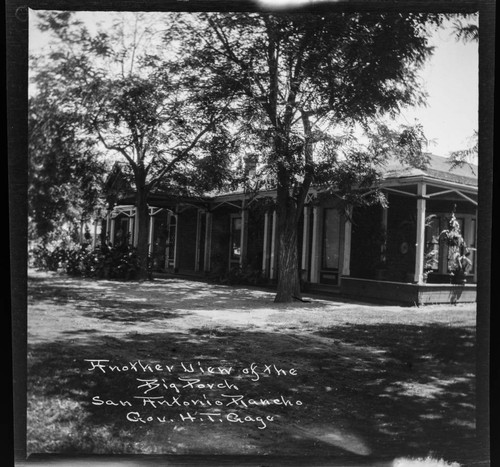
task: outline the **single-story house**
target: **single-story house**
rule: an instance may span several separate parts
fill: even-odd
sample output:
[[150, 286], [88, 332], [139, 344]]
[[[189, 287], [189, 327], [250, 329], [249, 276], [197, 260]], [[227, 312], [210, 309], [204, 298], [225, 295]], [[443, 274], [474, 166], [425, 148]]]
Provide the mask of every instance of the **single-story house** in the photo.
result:
[[[301, 276], [306, 291], [409, 304], [463, 302], [476, 300], [476, 287], [477, 173], [475, 166], [467, 165], [451, 170], [447, 159], [431, 155], [429, 167], [425, 170], [407, 167], [395, 161], [387, 165], [381, 186], [388, 200], [388, 206], [356, 207], [347, 212], [335, 194], [326, 196], [314, 188], [310, 190], [299, 226], [299, 252]], [[174, 197], [155, 193], [149, 197], [149, 248], [152, 269], [158, 273], [220, 277], [237, 270], [271, 285], [277, 276], [277, 237], [274, 204], [276, 193], [271, 185], [251, 196], [243, 190], [200, 197]], [[112, 244], [125, 239], [134, 245], [137, 236], [133, 193], [125, 193], [117, 171], [109, 178], [110, 208], [103, 220], [102, 239]], [[462, 234], [470, 250], [471, 266], [465, 284], [451, 284], [447, 246], [440, 237], [440, 232], [446, 228], [452, 209], [460, 225]], [[427, 265], [425, 258], [432, 250], [435, 260]]]

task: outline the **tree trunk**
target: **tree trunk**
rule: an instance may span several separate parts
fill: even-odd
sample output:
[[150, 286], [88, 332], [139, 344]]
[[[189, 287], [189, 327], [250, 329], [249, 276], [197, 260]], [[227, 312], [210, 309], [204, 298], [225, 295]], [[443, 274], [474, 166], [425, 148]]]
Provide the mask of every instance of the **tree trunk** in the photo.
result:
[[141, 187], [138, 183], [136, 197], [136, 207], [138, 215], [137, 247], [138, 263], [139, 261], [138, 280], [144, 280], [148, 278], [148, 240], [149, 216], [147, 200], [147, 191], [143, 183]]
[[[301, 187], [299, 196], [296, 200], [291, 194], [290, 185], [291, 175], [285, 165], [280, 164], [278, 170], [277, 203], [279, 249], [278, 254], [278, 275], [277, 294], [274, 301], [283, 303], [301, 299], [300, 273], [298, 253], [298, 222], [302, 212], [307, 194], [313, 178], [312, 164], [312, 153], [311, 126], [307, 114], [302, 114], [305, 136], [304, 154], [305, 158], [305, 177]], [[287, 161], [287, 150], [283, 143], [283, 139], [278, 136], [275, 140], [274, 147], [279, 160]]]
[[291, 302], [297, 299], [301, 300], [300, 279], [299, 274], [297, 232], [297, 208], [294, 200], [291, 196], [288, 189], [278, 184], [277, 205], [279, 249], [278, 254], [278, 274], [277, 293], [274, 301], [281, 303]]

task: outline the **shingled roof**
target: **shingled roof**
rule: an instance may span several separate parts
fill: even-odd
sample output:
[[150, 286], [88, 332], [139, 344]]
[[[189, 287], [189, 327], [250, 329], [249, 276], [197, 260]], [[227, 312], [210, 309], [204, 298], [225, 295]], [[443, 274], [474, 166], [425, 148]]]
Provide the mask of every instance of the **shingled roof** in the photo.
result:
[[451, 164], [450, 159], [434, 155], [429, 155], [430, 159], [429, 166], [425, 169], [412, 168], [404, 165], [396, 159], [391, 160], [384, 169], [384, 180], [407, 178], [411, 177], [424, 176], [434, 179], [448, 181], [470, 186], [478, 186], [477, 172], [477, 165], [465, 164], [459, 167], [451, 168]]

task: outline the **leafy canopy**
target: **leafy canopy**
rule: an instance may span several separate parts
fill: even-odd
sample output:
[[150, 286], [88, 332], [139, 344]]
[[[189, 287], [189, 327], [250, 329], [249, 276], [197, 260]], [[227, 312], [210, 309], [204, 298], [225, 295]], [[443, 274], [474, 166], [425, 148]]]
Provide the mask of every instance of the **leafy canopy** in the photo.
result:
[[[425, 95], [418, 80], [418, 70], [433, 50], [428, 43], [429, 25], [437, 25], [443, 19], [437, 15], [386, 13], [278, 14], [238, 13], [201, 13], [197, 15], [179, 14], [169, 36], [181, 37], [187, 52], [179, 67], [191, 67], [210, 80], [212, 99], [233, 94], [236, 136], [247, 141], [247, 151], [259, 154], [264, 174], [278, 177], [278, 184], [304, 191], [313, 180], [323, 183], [338, 180], [342, 173], [350, 172], [357, 184], [374, 180], [374, 170], [392, 155], [412, 165], [421, 166], [426, 165], [425, 140], [421, 127], [406, 127], [397, 132], [380, 123], [382, 116], [395, 116], [403, 106], [423, 104]], [[377, 141], [363, 146], [356, 137], [355, 126]], [[375, 147], [382, 147], [381, 138], [390, 150], [374, 152]], [[362, 181], [361, 173], [366, 173], [366, 180]]]
[[28, 202], [30, 225], [29, 235], [31, 240], [40, 240], [44, 243], [69, 236], [76, 240], [77, 230], [82, 220], [88, 220], [101, 206], [100, 196], [107, 165], [98, 158], [98, 152], [94, 141], [82, 134], [73, 114], [68, 112], [41, 92], [37, 97], [30, 98], [28, 119], [29, 143]]
[[[57, 45], [49, 55], [36, 66], [32, 81], [39, 87], [41, 81], [51, 82], [55, 89], [44, 97], [57, 102], [78, 119], [82, 130], [99, 141], [103, 153], [124, 159], [130, 168], [131, 184], [137, 189], [153, 190], [161, 183], [167, 189], [176, 178], [189, 177], [195, 179], [192, 174], [201, 169], [196, 160], [212, 156], [211, 145], [207, 143], [210, 135], [222, 140], [227, 134], [220, 123], [225, 115], [220, 100], [216, 107], [207, 97], [199, 76], [193, 75], [175, 65], [179, 46], [176, 41], [165, 42], [161, 34], [168, 24], [142, 14], [115, 14], [112, 28], [97, 25], [91, 29], [79, 19], [77, 14], [48, 12], [41, 14], [41, 28], [51, 32]], [[171, 182], [164, 183], [166, 176]]]

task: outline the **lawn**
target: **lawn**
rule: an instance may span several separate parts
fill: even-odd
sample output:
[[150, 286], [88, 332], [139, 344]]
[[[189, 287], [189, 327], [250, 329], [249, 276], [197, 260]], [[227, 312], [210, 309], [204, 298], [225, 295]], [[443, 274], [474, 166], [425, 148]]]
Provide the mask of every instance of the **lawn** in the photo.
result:
[[427, 457], [463, 462], [470, 455], [474, 430], [474, 376], [475, 304], [410, 307], [371, 305], [351, 301], [308, 298], [308, 302], [289, 305], [273, 304], [273, 292], [253, 288], [224, 286], [177, 279], [158, 279], [146, 282], [95, 281], [30, 270], [28, 285], [28, 453], [160, 454], [298, 455], [366, 458]]

